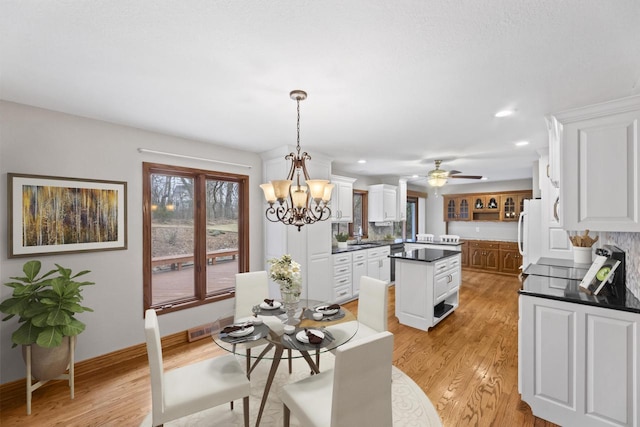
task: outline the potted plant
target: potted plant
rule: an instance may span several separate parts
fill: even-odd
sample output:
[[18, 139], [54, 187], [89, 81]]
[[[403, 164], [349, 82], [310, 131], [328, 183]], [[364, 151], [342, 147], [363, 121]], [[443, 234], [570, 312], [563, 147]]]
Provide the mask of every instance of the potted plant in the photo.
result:
[[346, 248], [347, 246], [348, 234], [339, 232], [340, 233], [335, 234], [335, 237], [338, 243], [338, 247], [341, 248]]
[[[20, 345], [27, 346], [32, 344], [32, 372], [35, 379], [44, 380], [55, 378], [66, 370], [70, 356], [69, 338], [77, 335], [85, 329], [85, 324], [75, 318], [75, 314], [93, 310], [79, 304], [83, 299], [81, 292], [83, 286], [95, 284], [91, 282], [81, 282], [74, 280], [78, 277], [87, 274], [88, 270], [73, 275], [71, 270], [55, 264], [57, 268], [40, 275], [41, 261], [33, 260], [25, 263], [23, 267], [24, 277], [11, 277], [12, 281], [4, 284], [13, 289], [13, 295], [0, 303], [0, 312], [8, 314], [2, 321], [18, 316], [19, 327], [12, 335], [13, 347]], [[52, 356], [59, 360], [53, 361]], [[42, 367], [41, 361], [47, 366]]]

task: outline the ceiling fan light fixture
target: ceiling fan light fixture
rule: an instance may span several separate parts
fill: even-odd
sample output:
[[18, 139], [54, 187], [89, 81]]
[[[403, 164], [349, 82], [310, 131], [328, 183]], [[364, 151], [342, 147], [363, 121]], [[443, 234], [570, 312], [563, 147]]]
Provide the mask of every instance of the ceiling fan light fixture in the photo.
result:
[[447, 182], [447, 180], [446, 176], [436, 175], [430, 175], [428, 179], [428, 184], [433, 187], [440, 187], [444, 186]]

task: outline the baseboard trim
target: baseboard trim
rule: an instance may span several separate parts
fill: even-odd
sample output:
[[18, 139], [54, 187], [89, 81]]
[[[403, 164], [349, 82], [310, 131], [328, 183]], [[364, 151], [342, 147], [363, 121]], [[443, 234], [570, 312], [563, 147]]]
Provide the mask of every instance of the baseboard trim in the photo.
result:
[[[146, 347], [146, 342], [89, 359], [75, 363], [75, 377], [89, 375], [94, 372], [135, 358], [147, 356]], [[0, 405], [4, 404], [8, 401], [12, 400], [19, 396], [26, 396], [26, 377], [19, 380], [6, 383], [0, 385]], [[175, 346], [187, 343], [188, 339], [186, 332], [180, 332], [160, 338], [161, 339], [163, 349], [168, 349]]]

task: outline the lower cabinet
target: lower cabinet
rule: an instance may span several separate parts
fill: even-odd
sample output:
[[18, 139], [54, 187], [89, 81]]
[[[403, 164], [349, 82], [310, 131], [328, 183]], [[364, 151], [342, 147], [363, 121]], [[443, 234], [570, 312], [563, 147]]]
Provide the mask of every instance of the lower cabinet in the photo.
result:
[[382, 246], [374, 248], [367, 249], [367, 275], [370, 277], [382, 280], [386, 282], [390, 282], [390, 258], [388, 257], [390, 254], [390, 246]]
[[479, 269], [495, 272], [499, 271], [499, 243], [495, 242], [473, 241], [469, 241], [469, 267]]
[[332, 301], [337, 302], [345, 301], [351, 299], [353, 294], [352, 283], [352, 254], [350, 253], [333, 254], [333, 285], [334, 283], [333, 292], [333, 297]]
[[529, 404], [535, 416], [566, 427], [619, 426], [640, 426], [640, 347], [640, 315], [634, 313], [560, 301], [520, 294], [520, 308], [518, 348], [519, 366], [519, 389], [523, 401]]
[[503, 273], [518, 274], [520, 273], [520, 267], [522, 264], [522, 257], [519, 252], [516, 242], [499, 242], [499, 271]]

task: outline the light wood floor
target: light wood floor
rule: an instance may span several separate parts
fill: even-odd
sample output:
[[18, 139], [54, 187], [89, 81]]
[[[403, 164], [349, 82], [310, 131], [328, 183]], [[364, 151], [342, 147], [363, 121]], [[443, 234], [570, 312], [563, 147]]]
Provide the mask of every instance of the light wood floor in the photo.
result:
[[[528, 426], [551, 427], [555, 425], [534, 417], [526, 404], [521, 401], [517, 388], [517, 360], [518, 278], [464, 271], [460, 298], [460, 307], [430, 332], [426, 332], [400, 325], [394, 315], [394, 287], [390, 290], [389, 330], [395, 334], [394, 364], [412, 378], [428, 395], [441, 417], [445, 427], [462, 426]], [[106, 366], [97, 374], [76, 377], [76, 398], [69, 400], [68, 388], [64, 382], [54, 382], [35, 392], [33, 400], [33, 414], [27, 417], [23, 395], [8, 400], [0, 407], [0, 425], [5, 426], [138, 426], [150, 409], [150, 393], [147, 361], [145, 355], [114, 366]], [[164, 349], [165, 367], [170, 368], [210, 357], [222, 352], [209, 339], [205, 339], [197, 342]], [[357, 301], [346, 306], [357, 312]]]

